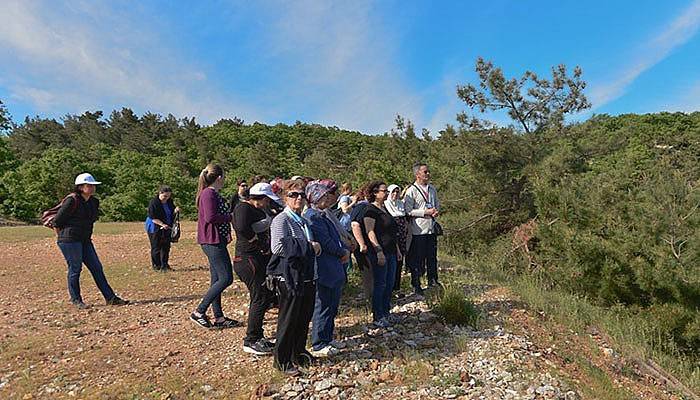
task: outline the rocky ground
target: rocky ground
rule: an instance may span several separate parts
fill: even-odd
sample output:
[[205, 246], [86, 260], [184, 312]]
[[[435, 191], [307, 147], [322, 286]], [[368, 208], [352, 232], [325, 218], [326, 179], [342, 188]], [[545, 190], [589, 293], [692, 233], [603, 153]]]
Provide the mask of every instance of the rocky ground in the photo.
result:
[[[77, 310], [69, 304], [65, 286], [65, 265], [49, 231], [42, 227], [0, 227], [0, 398], [81, 398], [178, 399], [182, 398], [363, 399], [570, 399], [589, 398], [587, 375], [568, 360], [571, 352], [578, 352], [632, 398], [664, 399], [677, 397], [649, 377], [612, 367], [625, 362], [614, 350], [601, 344], [600, 351], [583, 351], [586, 346], [576, 334], [562, 329], [553, 335], [543, 316], [526, 308], [506, 289], [473, 282], [461, 288], [476, 302], [483, 316], [477, 329], [446, 324], [433, 315], [426, 303], [409, 296], [399, 300], [393, 310], [402, 320], [389, 329], [373, 330], [365, 303], [354, 286], [347, 288], [337, 323], [338, 336], [347, 346], [339, 354], [319, 362], [296, 378], [287, 378], [273, 369], [270, 357], [252, 357], [240, 351], [245, 327], [213, 332], [199, 328], [186, 319], [207, 288], [209, 276], [205, 258], [194, 242], [193, 224], [186, 224], [183, 241], [174, 247], [172, 256], [174, 271], [162, 274], [148, 269], [148, 243], [140, 223], [130, 224], [99, 224], [94, 240], [113, 288], [134, 303], [124, 307], [105, 306], [87, 272], [83, 272], [82, 284], [85, 301], [94, 306], [88, 310]], [[226, 291], [224, 310], [232, 317], [244, 321], [247, 310], [247, 291], [239, 281]], [[275, 314], [270, 312], [265, 323], [266, 335], [274, 336]]]

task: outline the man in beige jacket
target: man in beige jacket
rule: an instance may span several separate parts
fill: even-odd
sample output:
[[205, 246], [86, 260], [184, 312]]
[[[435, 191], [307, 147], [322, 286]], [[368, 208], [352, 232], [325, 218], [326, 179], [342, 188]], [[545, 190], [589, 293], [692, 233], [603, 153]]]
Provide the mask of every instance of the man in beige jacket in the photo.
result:
[[410, 217], [410, 228], [412, 235], [412, 240], [408, 251], [407, 264], [411, 272], [411, 283], [417, 295], [423, 295], [423, 289], [420, 282], [421, 277], [427, 270], [428, 286], [438, 285], [437, 256], [437, 236], [435, 232], [435, 219], [439, 213], [440, 205], [435, 187], [430, 184], [430, 171], [427, 165], [423, 163], [416, 163], [412, 168], [416, 179], [414, 183], [406, 189], [404, 200], [406, 215]]

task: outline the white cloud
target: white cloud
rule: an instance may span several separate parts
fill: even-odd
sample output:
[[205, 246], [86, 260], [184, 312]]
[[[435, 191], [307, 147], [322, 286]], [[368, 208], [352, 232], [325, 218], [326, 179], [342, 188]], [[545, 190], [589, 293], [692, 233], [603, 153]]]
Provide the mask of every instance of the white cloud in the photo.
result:
[[88, 109], [122, 105], [138, 109], [186, 116], [194, 115], [207, 122], [226, 116], [239, 115], [247, 119], [258, 117], [254, 110], [221, 96], [210, 87], [205, 73], [186, 63], [174, 62], [172, 56], [162, 47], [157, 34], [133, 23], [130, 16], [108, 7], [108, 3], [70, 2], [61, 6], [51, 2], [11, 0], [3, 2], [3, 10], [0, 14], [0, 63], [4, 65], [0, 70], [5, 76], [4, 82], [13, 97], [32, 104], [38, 111], [80, 113]]
[[261, 41], [261, 54], [270, 57], [269, 63], [280, 63], [281, 85], [275, 88], [275, 95], [281, 104], [289, 105], [293, 112], [296, 104], [301, 104], [300, 112], [310, 111], [316, 122], [358, 130], [368, 133], [379, 133], [390, 130], [397, 112], [413, 120], [422, 120], [422, 101], [413, 93], [401, 76], [400, 68], [394, 61], [395, 53], [391, 33], [384, 29], [385, 24], [375, 18], [372, 3], [367, 1], [339, 2], [328, 2], [317, 0], [303, 0], [291, 2], [274, 3], [262, 10], [263, 18], [268, 18], [270, 25]]
[[638, 54], [632, 63], [625, 66], [610, 80], [596, 84], [592, 84], [589, 92], [594, 110], [618, 98], [624, 94], [627, 87], [633, 82], [644, 72], [669, 56], [673, 50], [683, 45], [695, 35], [700, 27], [700, 0], [695, 0], [661, 32], [639, 47]]

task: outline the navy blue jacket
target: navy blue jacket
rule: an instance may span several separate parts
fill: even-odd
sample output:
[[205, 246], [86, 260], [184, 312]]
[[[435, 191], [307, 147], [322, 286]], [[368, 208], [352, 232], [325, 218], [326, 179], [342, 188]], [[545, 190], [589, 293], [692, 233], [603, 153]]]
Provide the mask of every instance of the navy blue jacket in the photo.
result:
[[321, 211], [309, 207], [303, 215], [309, 222], [309, 229], [312, 231], [315, 241], [319, 242], [322, 250], [320, 255], [316, 257], [316, 263], [315, 276], [317, 283], [330, 288], [336, 288], [345, 284], [346, 280], [346, 272], [340, 260], [347, 252], [334, 225]]
[[312, 281], [314, 273], [314, 251], [310, 243], [306, 240], [288, 236], [280, 238], [282, 249], [284, 255], [273, 254], [267, 266], [267, 275], [274, 276], [281, 276], [285, 281], [286, 286], [292, 295], [303, 295], [303, 288], [301, 284], [305, 281]]

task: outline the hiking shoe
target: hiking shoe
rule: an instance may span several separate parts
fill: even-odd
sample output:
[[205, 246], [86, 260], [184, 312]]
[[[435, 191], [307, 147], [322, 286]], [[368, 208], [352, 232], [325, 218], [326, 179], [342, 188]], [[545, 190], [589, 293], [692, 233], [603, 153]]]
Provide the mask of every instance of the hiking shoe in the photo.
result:
[[274, 347], [268, 347], [265, 339], [261, 339], [254, 343], [247, 343], [249, 344], [244, 343], [243, 348], [243, 352], [251, 354], [261, 356], [267, 355], [271, 355]]
[[375, 328], [379, 328], [381, 329], [390, 327], [392, 325], [386, 319], [382, 318], [382, 319], [373, 322], [372, 324]]
[[114, 297], [106, 301], [106, 304], [109, 305], [116, 305], [118, 306], [123, 305], [127, 305], [131, 303], [127, 300], [123, 299], [118, 296], [114, 296]]
[[310, 366], [316, 362], [316, 359], [312, 354], [305, 350], [305, 351], [298, 355], [295, 359], [294, 364], [300, 367], [305, 368], [309, 367]]
[[71, 303], [79, 309], [87, 309], [90, 307], [86, 304], [81, 300], [72, 300]]
[[296, 377], [301, 375], [301, 371], [295, 366], [294, 365], [290, 365], [285, 368], [280, 369], [281, 372], [286, 375], [292, 377]]
[[212, 327], [212, 325], [209, 319], [206, 314], [202, 314], [201, 316], [197, 316], [194, 312], [190, 316], [190, 320], [191, 320], [200, 327], [207, 328], [207, 329]]
[[310, 353], [315, 357], [323, 358], [331, 356], [338, 354], [338, 350], [331, 345], [329, 344], [328, 344], [323, 347], [317, 350], [311, 349]]
[[213, 322], [212, 327], [218, 329], [222, 329], [238, 327], [243, 325], [242, 323], [236, 320], [226, 317], [224, 317], [224, 319], [220, 321], [216, 321], [216, 320]]
[[400, 316], [395, 314], [392, 314], [385, 318], [387, 319], [389, 323], [393, 324], [400, 323], [402, 322], [404, 318]]
[[336, 349], [342, 349], [346, 348], [346, 343], [337, 341], [338, 340], [333, 340], [328, 344], [331, 346], [335, 348]]

